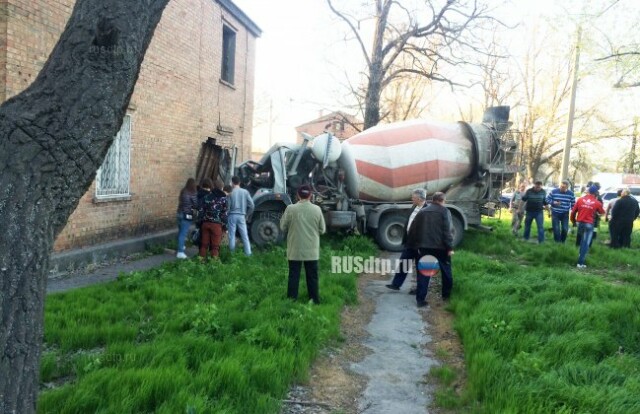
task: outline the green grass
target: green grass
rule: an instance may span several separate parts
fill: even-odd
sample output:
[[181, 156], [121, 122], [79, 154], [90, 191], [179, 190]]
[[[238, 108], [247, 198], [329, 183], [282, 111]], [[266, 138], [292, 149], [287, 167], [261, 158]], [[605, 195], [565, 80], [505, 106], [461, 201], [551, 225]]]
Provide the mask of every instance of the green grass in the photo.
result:
[[[588, 269], [578, 271], [575, 267], [578, 253], [571, 235], [566, 245], [556, 245], [548, 233], [546, 243], [539, 245], [515, 240], [509, 231], [508, 216], [501, 221], [494, 219], [486, 222], [496, 228], [492, 233], [468, 232], [453, 261], [455, 285], [451, 307], [455, 315], [455, 326], [463, 342], [468, 373], [466, 396], [472, 400], [461, 412], [486, 413], [640, 413], [640, 256], [638, 250], [640, 238], [637, 230], [634, 234], [633, 249], [613, 250], [601, 243], [606, 239], [607, 225], [601, 227], [599, 236], [587, 257]], [[445, 408], [455, 408], [456, 400], [448, 389], [435, 398]]]
[[[323, 238], [321, 264], [321, 306], [307, 304], [304, 282], [300, 285], [301, 299], [295, 304], [285, 299], [287, 271], [283, 248], [257, 252], [252, 259], [223, 250], [222, 261], [201, 265], [194, 261], [176, 262], [151, 271], [124, 276], [116, 282], [47, 297], [45, 317], [45, 347], [41, 367], [42, 383], [55, 383], [55, 388], [43, 392], [39, 400], [39, 413], [276, 413], [291, 383], [307, 379], [309, 366], [320, 349], [331, 341], [340, 342], [339, 319], [342, 305], [357, 302], [356, 281], [354, 275], [330, 274], [330, 255], [375, 255], [369, 238]], [[554, 244], [548, 231], [543, 246], [519, 241], [510, 234], [508, 214], [502, 218], [485, 221], [496, 229], [491, 233], [470, 230], [453, 258], [455, 288], [449, 308], [455, 313], [455, 327], [463, 342], [467, 370], [465, 390], [455, 390], [458, 374], [447, 365], [432, 370], [432, 377], [442, 385], [433, 396], [440, 407], [460, 413], [608, 413], [640, 413], [640, 231], [633, 232], [633, 249], [613, 250], [601, 243], [608, 238], [605, 224], [587, 257], [588, 270], [575, 269], [578, 252], [571, 235], [567, 245]], [[438, 357], [448, 357], [446, 350], [435, 350]]]
[[122, 276], [116, 282], [48, 296], [45, 314], [45, 347], [41, 367], [41, 382], [56, 384], [54, 388], [41, 393], [38, 404], [38, 413], [276, 413], [291, 383], [306, 379], [311, 362], [321, 348], [330, 341], [338, 339], [340, 311], [345, 303], [354, 304], [357, 299], [355, 275], [330, 274], [330, 256], [351, 254], [370, 255], [376, 253], [370, 240], [361, 237], [324, 239], [320, 267], [320, 292], [322, 304], [317, 306], [307, 303], [306, 285], [301, 280], [299, 301], [294, 303], [286, 299], [287, 265], [284, 248], [256, 252], [251, 259], [239, 254], [232, 256], [224, 249], [221, 262], [202, 264], [191, 260], [171, 263], [154, 270]]

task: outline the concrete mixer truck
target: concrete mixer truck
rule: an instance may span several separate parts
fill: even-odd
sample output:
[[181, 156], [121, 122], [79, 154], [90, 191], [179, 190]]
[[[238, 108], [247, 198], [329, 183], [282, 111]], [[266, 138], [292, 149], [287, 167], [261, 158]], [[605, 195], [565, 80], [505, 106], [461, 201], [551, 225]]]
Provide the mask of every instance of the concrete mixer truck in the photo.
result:
[[446, 123], [417, 120], [381, 125], [368, 129], [342, 142], [327, 132], [314, 138], [305, 134], [302, 144], [279, 143], [272, 146], [259, 162], [248, 161], [240, 165], [236, 172], [252, 195], [255, 203], [255, 210], [249, 222], [251, 238], [258, 245], [281, 242], [284, 237], [279, 228], [279, 220], [286, 206], [295, 201], [296, 189], [303, 184], [311, 185], [314, 193], [312, 201], [323, 209], [328, 229], [356, 230], [373, 235], [380, 246], [385, 250], [398, 251], [402, 249], [403, 227], [411, 205], [410, 196], [413, 189], [424, 188], [429, 195], [441, 190], [446, 193], [447, 207], [452, 212], [454, 240], [456, 246], [462, 239], [464, 230], [472, 226], [481, 227], [481, 215], [492, 215], [494, 202], [498, 204], [501, 189], [519, 169], [516, 163], [517, 142], [509, 128], [509, 106], [487, 108], [482, 123]]

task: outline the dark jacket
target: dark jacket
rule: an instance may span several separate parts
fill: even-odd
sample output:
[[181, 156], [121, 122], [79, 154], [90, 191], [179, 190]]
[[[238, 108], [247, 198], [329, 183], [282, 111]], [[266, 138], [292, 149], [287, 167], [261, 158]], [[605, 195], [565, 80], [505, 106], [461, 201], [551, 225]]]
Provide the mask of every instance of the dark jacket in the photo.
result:
[[[402, 244], [406, 246], [407, 240], [407, 225], [408, 227], [410, 217], [414, 210], [418, 206], [413, 206], [409, 209], [409, 213], [406, 218], [403, 228], [403, 233]], [[428, 204], [426, 203], [420, 208], [422, 209], [426, 208]], [[415, 219], [414, 217], [414, 221], [415, 223]]]
[[414, 248], [423, 248], [440, 249], [450, 251], [453, 247], [452, 220], [450, 211], [445, 207], [435, 203], [431, 203], [420, 211], [415, 218], [409, 230], [407, 241], [407, 247]]
[[193, 210], [198, 208], [197, 193], [191, 193], [184, 189], [180, 192], [179, 201], [177, 213], [185, 213], [192, 214]]
[[639, 214], [640, 208], [636, 199], [631, 196], [624, 196], [617, 200], [614, 205], [611, 212], [612, 222], [619, 223], [624, 223], [626, 224], [631, 223], [637, 218]]

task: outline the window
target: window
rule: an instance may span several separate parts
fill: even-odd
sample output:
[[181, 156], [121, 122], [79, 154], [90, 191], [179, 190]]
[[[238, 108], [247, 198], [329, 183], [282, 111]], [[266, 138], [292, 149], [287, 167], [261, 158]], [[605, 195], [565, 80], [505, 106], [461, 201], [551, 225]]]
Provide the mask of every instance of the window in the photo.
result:
[[223, 25], [223, 35], [222, 72], [221, 76], [222, 80], [232, 85], [234, 84], [235, 57], [236, 39], [236, 32], [227, 25]]
[[131, 115], [125, 115], [120, 131], [117, 134], [96, 176], [96, 198], [101, 199], [128, 196], [130, 195], [130, 153], [131, 131]]

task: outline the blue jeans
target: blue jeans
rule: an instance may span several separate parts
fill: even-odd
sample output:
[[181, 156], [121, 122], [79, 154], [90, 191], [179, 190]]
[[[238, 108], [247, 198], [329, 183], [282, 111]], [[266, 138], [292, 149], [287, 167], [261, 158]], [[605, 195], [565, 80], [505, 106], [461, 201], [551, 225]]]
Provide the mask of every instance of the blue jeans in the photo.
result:
[[542, 210], [538, 212], [533, 212], [527, 211], [526, 214], [524, 226], [524, 233], [523, 238], [528, 241], [530, 234], [532, 221], [535, 220], [538, 233], [538, 242], [543, 244], [544, 240], [544, 215]]
[[579, 252], [578, 264], [583, 265], [585, 264], [586, 256], [588, 252], [591, 241], [593, 235], [594, 225], [590, 223], [586, 223], [578, 222], [578, 234], [581, 235], [581, 242]]
[[244, 214], [230, 214], [228, 217], [228, 221], [227, 225], [228, 229], [229, 245], [230, 252], [234, 252], [236, 243], [236, 228], [239, 232], [243, 245], [245, 255], [249, 256], [252, 254], [251, 247], [249, 240], [245, 216]]
[[569, 220], [569, 212], [565, 212], [561, 213], [554, 212], [552, 215], [552, 226], [553, 230], [554, 240], [556, 242], [564, 243], [566, 240], [568, 232]]
[[186, 248], [185, 244], [187, 235], [192, 223], [192, 220], [188, 220], [184, 219], [183, 213], [177, 213], [177, 222], [179, 231], [178, 236], [178, 253], [184, 253]]

